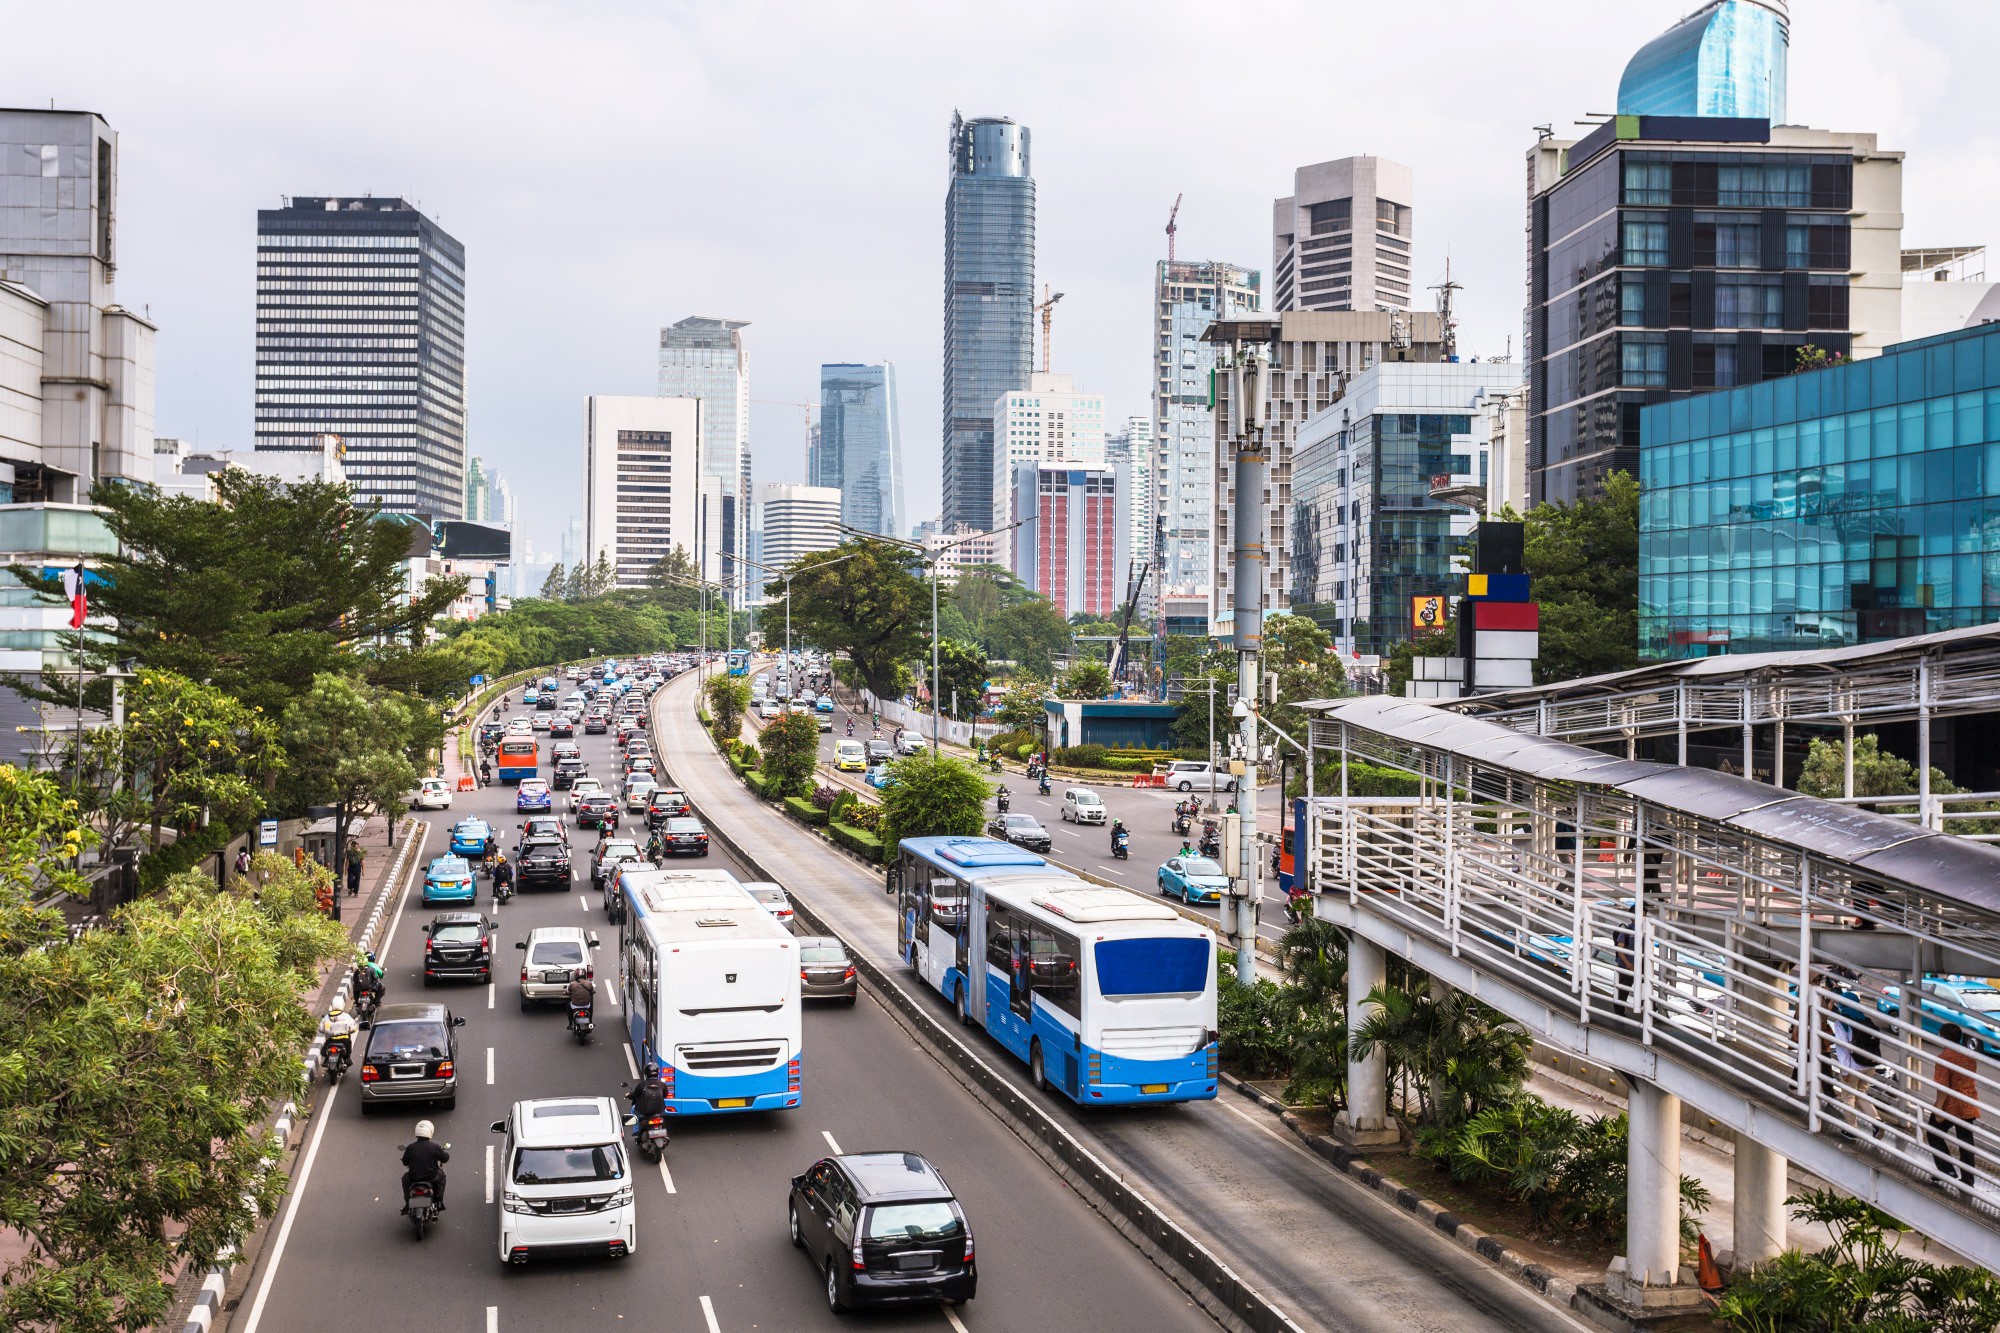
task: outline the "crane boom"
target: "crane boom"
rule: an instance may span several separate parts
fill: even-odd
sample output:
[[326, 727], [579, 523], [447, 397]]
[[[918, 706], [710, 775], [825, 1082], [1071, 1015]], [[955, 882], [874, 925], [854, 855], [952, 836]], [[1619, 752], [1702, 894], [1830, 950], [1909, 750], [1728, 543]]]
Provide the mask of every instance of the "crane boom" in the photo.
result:
[[[1121, 616], [1119, 635], [1111, 658], [1111, 676], [1115, 682], [1128, 654], [1129, 644], [1129, 631], [1139, 598], [1152, 567], [1151, 561], [1141, 562], [1134, 561], [1128, 568], [1128, 594]], [[1136, 578], [1129, 571], [1133, 567], [1137, 568]]]
[[1168, 246], [1168, 260], [1171, 265], [1175, 260], [1177, 225], [1177, 214], [1184, 196], [1183, 192], [1178, 193], [1171, 210], [1169, 220], [1165, 228]]

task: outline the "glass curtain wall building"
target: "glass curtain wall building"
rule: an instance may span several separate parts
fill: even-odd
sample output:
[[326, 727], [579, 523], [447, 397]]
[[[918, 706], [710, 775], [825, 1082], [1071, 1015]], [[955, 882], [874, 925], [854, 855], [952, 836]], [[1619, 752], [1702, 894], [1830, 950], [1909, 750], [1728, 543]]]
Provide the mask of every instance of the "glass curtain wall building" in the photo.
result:
[[1617, 109], [1620, 114], [1659, 116], [1746, 117], [1785, 122], [1789, 27], [1784, 0], [1714, 0], [1642, 48], [1628, 64], [1620, 81]]
[[[683, 319], [660, 332], [658, 396], [692, 398], [702, 402], [701, 464], [703, 475], [716, 480], [720, 489], [720, 520], [706, 531], [704, 552], [699, 556], [704, 574], [734, 588], [744, 572], [736, 564], [745, 553], [751, 501], [751, 456], [748, 442], [749, 396], [747, 353], [741, 331], [749, 321], [694, 316]], [[740, 606], [745, 594], [739, 589], [731, 595]]]
[[1648, 408], [1644, 411], [1640, 555], [1640, 649], [1653, 658], [1838, 646], [2000, 621], [2000, 325], [1986, 325], [1892, 347], [1877, 358]]
[[322, 435], [337, 434], [344, 445], [344, 471], [362, 500], [379, 500], [387, 511], [462, 519], [466, 505], [465, 254], [462, 244], [401, 198], [293, 196], [283, 208], [258, 211], [256, 402], [255, 449], [319, 454]]
[[942, 458], [944, 527], [986, 530], [995, 511], [994, 405], [1004, 394], [1027, 387], [1032, 366], [1035, 235], [1035, 183], [1030, 173], [1029, 129], [1008, 119], [965, 119], [953, 114], [945, 242]]
[[823, 364], [821, 368], [820, 423], [810, 454], [809, 485], [841, 491], [840, 523], [883, 536], [900, 536], [904, 509], [900, 431], [893, 364]]

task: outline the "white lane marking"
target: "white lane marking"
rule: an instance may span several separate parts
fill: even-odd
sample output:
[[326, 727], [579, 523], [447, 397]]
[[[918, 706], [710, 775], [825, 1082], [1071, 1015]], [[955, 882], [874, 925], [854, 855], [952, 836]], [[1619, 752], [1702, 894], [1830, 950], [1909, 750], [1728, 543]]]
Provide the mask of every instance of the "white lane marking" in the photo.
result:
[[486, 1007], [490, 1010], [495, 1007], [495, 987], [497, 983], [489, 981], [487, 989], [487, 1002]]
[[494, 1200], [494, 1170], [495, 1150], [494, 1146], [489, 1144], [485, 1147], [484, 1158], [484, 1195], [486, 1204], [492, 1204]]
[[494, 1063], [494, 1047], [488, 1046], [486, 1053], [486, 1085], [493, 1085], [495, 1080]]
[[969, 1333], [954, 1310], [947, 1306], [940, 1307], [948, 1323], [958, 1333]]
[[1121, 878], [1125, 878], [1123, 872], [1110, 867], [1099, 867], [1103, 873]]
[[702, 1295], [699, 1300], [706, 1323], [708, 1333], [720, 1333], [720, 1328], [710, 1298], [706, 1295]]
[[632, 1047], [628, 1041], [622, 1047], [631, 1077], [636, 1081], [639, 1077], [639, 1072]]
[[658, 1164], [667, 1192], [671, 1195], [677, 1194], [676, 1187], [663, 1155]]
[[587, 897], [579, 891], [575, 896], [580, 909], [587, 911], [589, 910], [589, 903]]
[[[336, 1084], [329, 1090], [325, 1102], [316, 1109], [317, 1123], [291, 1192], [289, 1205], [272, 1246], [271, 1255], [245, 1326], [245, 1333], [255, 1333], [271, 1288], [272, 1280], [281, 1263], [290, 1232], [301, 1208], [319, 1148], [341, 1085]], [[412, 873], [407, 874], [394, 916], [378, 954], [380, 958], [389, 958], [389, 946], [406, 908], [411, 889], [418, 880], [412, 871], [420, 861], [423, 840], [427, 838], [431, 826], [425, 822], [416, 836], [418, 844], [411, 849]]]
[[844, 1155], [840, 1146], [829, 1131], [822, 1130], [823, 1136], [828, 1144], [836, 1155]]
[[605, 993], [605, 997], [611, 1008], [618, 1008], [620, 1003], [618, 986], [612, 985]]
[[490, 1305], [486, 1310], [486, 1333], [498, 1333], [498, 1308]]

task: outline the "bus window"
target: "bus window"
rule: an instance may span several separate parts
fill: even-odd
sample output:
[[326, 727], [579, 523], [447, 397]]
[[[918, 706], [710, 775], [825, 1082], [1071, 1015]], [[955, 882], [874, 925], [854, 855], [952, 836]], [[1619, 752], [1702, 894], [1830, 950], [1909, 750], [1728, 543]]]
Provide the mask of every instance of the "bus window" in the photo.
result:
[[1072, 1017], [1080, 1017], [1079, 987], [1077, 961], [1079, 947], [1076, 940], [1065, 933], [1037, 924], [1029, 929], [1030, 959], [1029, 975], [1032, 989], [1053, 1007]]
[[986, 928], [987, 960], [991, 965], [1011, 973], [1013, 961], [1013, 938], [1014, 930], [1011, 915], [1006, 908], [989, 903]]

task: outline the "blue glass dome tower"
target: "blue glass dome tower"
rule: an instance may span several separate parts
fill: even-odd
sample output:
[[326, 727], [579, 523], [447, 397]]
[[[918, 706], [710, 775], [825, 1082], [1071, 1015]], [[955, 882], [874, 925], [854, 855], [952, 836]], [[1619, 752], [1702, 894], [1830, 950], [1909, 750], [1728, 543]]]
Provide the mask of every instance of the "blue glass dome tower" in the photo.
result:
[[1715, 0], [1640, 49], [1627, 65], [1620, 82], [1616, 111], [1623, 115], [1756, 118], [1782, 124], [1786, 117], [1788, 18], [1784, 0]]

